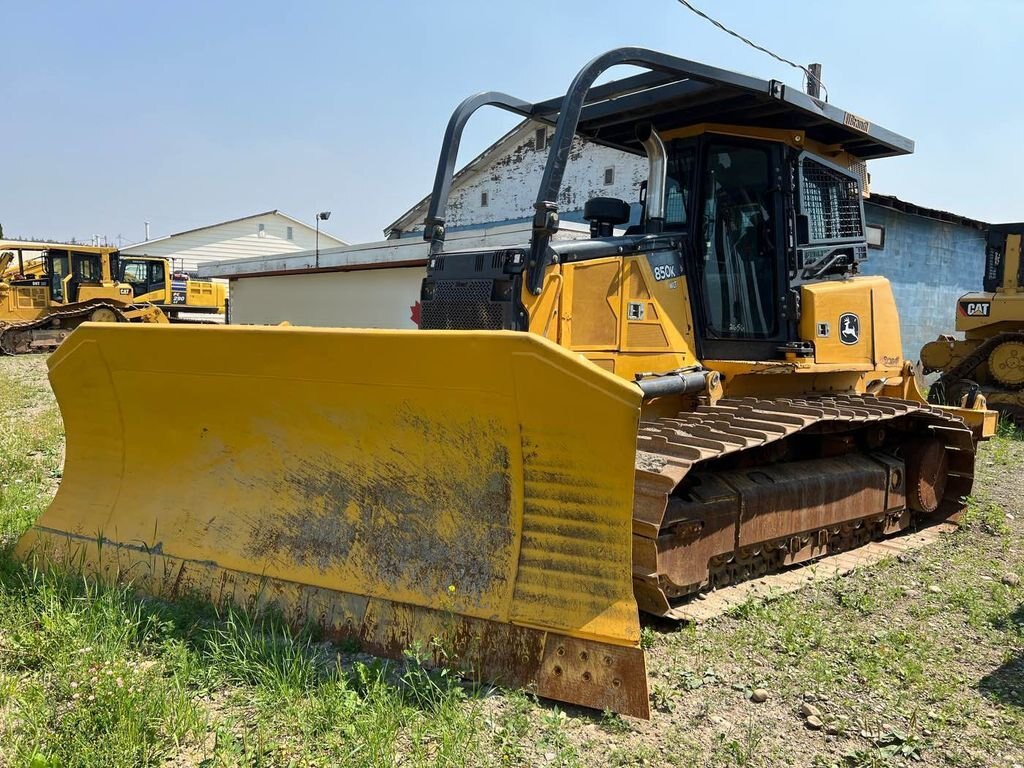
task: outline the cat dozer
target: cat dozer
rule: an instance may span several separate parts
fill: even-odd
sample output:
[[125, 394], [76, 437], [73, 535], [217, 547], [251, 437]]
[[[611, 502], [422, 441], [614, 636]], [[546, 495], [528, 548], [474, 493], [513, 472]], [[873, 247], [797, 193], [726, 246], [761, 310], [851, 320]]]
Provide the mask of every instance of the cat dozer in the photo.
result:
[[[421, 294], [423, 331], [226, 326], [208, 328], [84, 325], [50, 358], [50, 376], [68, 428], [64, 479], [52, 505], [19, 543], [19, 555], [131, 581], [142, 592], [167, 597], [193, 593], [258, 609], [272, 606], [294, 622], [315, 622], [333, 637], [352, 637], [372, 653], [396, 657], [414, 643], [481, 679], [528, 688], [543, 697], [641, 717], [650, 714], [638, 609], [668, 617], [696, 594], [958, 514], [972, 483], [976, 438], [993, 424], [990, 411], [933, 407], [922, 400], [902, 359], [896, 306], [887, 280], [855, 275], [867, 252], [862, 202], [865, 160], [911, 153], [912, 141], [786, 86], [642, 49], [625, 47], [591, 60], [560, 98], [533, 104], [491, 91], [460, 104], [447, 127], [425, 230], [430, 255]], [[530, 239], [520, 247], [447, 252], [444, 214], [464, 124], [483, 105], [494, 105], [553, 128]], [[634, 202], [600, 197], [586, 204], [592, 239], [556, 242], [561, 184], [575, 136], [649, 158], [649, 177]], [[169, 418], [153, 415], [151, 394], [159, 388], [190, 404]], [[614, 65], [635, 65], [641, 73], [595, 86], [595, 79]]]
[[929, 400], [934, 403], [961, 404], [983, 394], [992, 409], [1019, 428], [1024, 428], [1024, 262], [1021, 257], [1024, 223], [991, 225], [986, 238], [986, 262], [982, 291], [965, 294], [957, 301], [955, 329], [965, 335], [962, 340], [946, 334], [921, 349], [921, 361], [925, 373], [941, 373], [929, 390]]
[[52, 351], [82, 322], [105, 322], [164, 323], [181, 321], [179, 314], [183, 311], [209, 316], [223, 315], [226, 307], [224, 286], [192, 279], [187, 273], [173, 270], [171, 260], [159, 257], [122, 255], [112, 247], [0, 240], [0, 356]]

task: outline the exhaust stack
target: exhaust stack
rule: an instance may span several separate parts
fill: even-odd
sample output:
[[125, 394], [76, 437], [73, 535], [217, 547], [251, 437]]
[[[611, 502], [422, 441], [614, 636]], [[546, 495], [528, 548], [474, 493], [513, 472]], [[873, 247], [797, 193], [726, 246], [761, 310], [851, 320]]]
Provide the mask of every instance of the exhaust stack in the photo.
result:
[[667, 155], [665, 147], [661, 139], [651, 125], [648, 123], [637, 127], [637, 137], [643, 145], [649, 160], [649, 170], [647, 188], [646, 213], [645, 231], [649, 233], [663, 232], [665, 216], [665, 186], [667, 175]]

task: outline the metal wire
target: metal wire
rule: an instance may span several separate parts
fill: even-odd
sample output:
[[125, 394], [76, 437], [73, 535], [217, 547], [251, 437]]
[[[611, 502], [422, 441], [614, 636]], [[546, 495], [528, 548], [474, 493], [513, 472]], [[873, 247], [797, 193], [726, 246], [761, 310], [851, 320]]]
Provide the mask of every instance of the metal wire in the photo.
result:
[[806, 79], [815, 81], [824, 92], [826, 103], [828, 99], [828, 91], [821, 79], [812, 74], [808, 68], [785, 58], [762, 46], [757, 44], [740, 34], [728, 28], [723, 24], [692, 5], [688, 0], [676, 0], [683, 6], [723, 31], [757, 50], [762, 52], [783, 63], [802, 71]]

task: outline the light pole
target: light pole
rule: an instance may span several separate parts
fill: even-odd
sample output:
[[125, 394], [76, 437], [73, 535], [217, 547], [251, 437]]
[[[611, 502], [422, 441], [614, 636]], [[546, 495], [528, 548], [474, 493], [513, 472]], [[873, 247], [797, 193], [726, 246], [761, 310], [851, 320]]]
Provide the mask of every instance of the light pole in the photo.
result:
[[316, 224], [316, 234], [315, 263], [316, 268], [319, 268], [319, 221], [323, 220], [325, 221], [330, 218], [331, 212], [329, 211], [322, 211], [317, 214], [315, 218]]

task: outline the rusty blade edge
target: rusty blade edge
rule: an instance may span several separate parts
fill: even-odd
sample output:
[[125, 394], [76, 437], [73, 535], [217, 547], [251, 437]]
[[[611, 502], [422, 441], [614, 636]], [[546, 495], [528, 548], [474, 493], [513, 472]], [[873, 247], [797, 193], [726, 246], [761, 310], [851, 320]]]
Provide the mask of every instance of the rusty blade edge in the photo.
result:
[[159, 553], [140, 553], [139, 548], [58, 531], [34, 528], [35, 542], [26, 560], [42, 570], [83, 574], [101, 583], [127, 585], [137, 593], [171, 601], [187, 596], [208, 600], [218, 607], [231, 604], [255, 616], [274, 610], [295, 630], [315, 623], [328, 639], [356, 641], [361, 649], [380, 658], [403, 659], [407, 651], [418, 646], [426, 666], [452, 668], [474, 682], [524, 689], [546, 699], [643, 719], [650, 718], [645, 656], [640, 647], [613, 644], [510, 623], [461, 615], [448, 608], [426, 608], [227, 569], [210, 562], [192, 561]]

